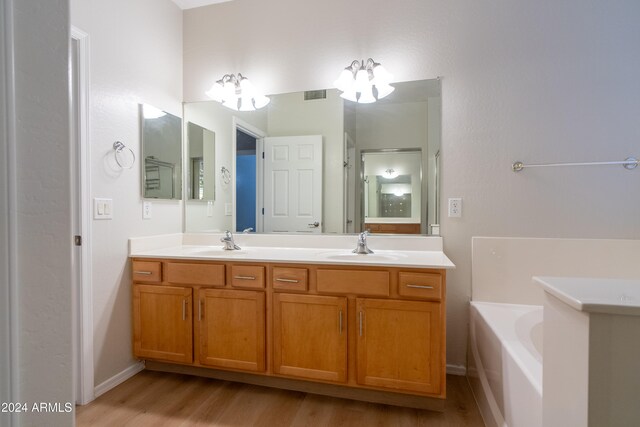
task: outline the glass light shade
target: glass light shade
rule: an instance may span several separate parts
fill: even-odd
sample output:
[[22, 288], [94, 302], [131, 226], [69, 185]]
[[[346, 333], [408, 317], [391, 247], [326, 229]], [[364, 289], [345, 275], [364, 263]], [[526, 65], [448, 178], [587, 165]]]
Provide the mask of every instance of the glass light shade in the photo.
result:
[[240, 99], [240, 106], [239, 111], [255, 111], [255, 107], [253, 105], [252, 98], [247, 98], [249, 97], [242, 96]]
[[377, 99], [373, 96], [372, 87], [373, 86], [369, 85], [361, 92], [360, 98], [359, 96], [358, 102], [364, 104], [370, 103], [374, 103]]
[[270, 100], [270, 98], [260, 94], [259, 94], [255, 96], [254, 100], [255, 108], [258, 109], [262, 108], [269, 104]]
[[359, 69], [356, 75], [354, 87], [355, 92], [364, 92], [371, 89], [371, 85], [369, 79], [368, 73], [366, 69]]
[[229, 80], [230, 81], [228, 81], [224, 83], [223, 92], [223, 101], [227, 102], [226, 101], [236, 97], [236, 88], [235, 83]]
[[392, 80], [392, 76], [386, 70], [382, 65], [378, 64], [378, 65], [374, 66], [372, 71], [377, 85], [382, 85], [380, 86], [388, 85]]
[[402, 190], [398, 190], [393, 193], [393, 194], [398, 197], [400, 197], [404, 195], [405, 194]]
[[383, 177], [387, 179], [391, 179], [396, 178], [399, 174], [398, 172], [391, 168], [389, 168], [383, 172]]
[[234, 96], [233, 97], [225, 99], [222, 103], [222, 105], [233, 110], [238, 111], [238, 98]]
[[241, 94], [242, 97], [253, 98], [255, 95], [255, 88], [251, 82], [246, 78], [242, 78], [240, 82], [240, 86]]
[[390, 84], [379, 85], [381, 84], [376, 84], [376, 88], [378, 93], [377, 99], [381, 99], [387, 96], [395, 90], [395, 88], [394, 87], [389, 85]]
[[143, 104], [143, 117], [146, 119], [156, 119], [165, 116], [167, 113], [157, 108], [147, 104]]
[[223, 101], [224, 88], [223, 87], [220, 83], [221, 82], [217, 82], [212, 85], [212, 87], [206, 93], [206, 95], [216, 101], [221, 102]]
[[357, 99], [356, 92], [352, 89], [350, 89], [345, 91], [339, 96], [342, 98], [353, 102], [357, 102], [358, 101]]
[[352, 88], [354, 81], [353, 73], [349, 67], [343, 70], [338, 79], [334, 82], [334, 86], [341, 91], [345, 92]]

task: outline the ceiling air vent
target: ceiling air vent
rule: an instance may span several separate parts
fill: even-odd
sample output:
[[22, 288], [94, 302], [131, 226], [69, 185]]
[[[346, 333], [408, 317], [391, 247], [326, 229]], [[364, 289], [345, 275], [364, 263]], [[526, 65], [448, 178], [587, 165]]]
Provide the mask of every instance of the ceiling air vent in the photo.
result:
[[314, 90], [310, 91], [305, 91], [304, 94], [304, 100], [306, 101], [311, 100], [326, 99], [326, 90]]

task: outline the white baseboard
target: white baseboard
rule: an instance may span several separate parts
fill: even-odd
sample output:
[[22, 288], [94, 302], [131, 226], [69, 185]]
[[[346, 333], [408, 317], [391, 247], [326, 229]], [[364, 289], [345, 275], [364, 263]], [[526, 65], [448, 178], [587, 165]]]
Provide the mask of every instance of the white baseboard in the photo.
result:
[[139, 362], [135, 364], [130, 366], [114, 376], [103, 382], [95, 387], [94, 392], [95, 399], [96, 398], [114, 388], [143, 370], [145, 366], [144, 362]]
[[466, 376], [467, 372], [467, 368], [463, 365], [455, 365], [447, 364], [446, 369], [447, 374], [454, 375], [462, 376]]

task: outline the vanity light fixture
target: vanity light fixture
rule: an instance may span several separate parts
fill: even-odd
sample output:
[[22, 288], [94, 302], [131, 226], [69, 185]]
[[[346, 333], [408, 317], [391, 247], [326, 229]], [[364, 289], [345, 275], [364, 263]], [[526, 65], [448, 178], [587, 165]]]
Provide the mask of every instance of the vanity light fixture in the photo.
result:
[[270, 101], [270, 99], [257, 90], [253, 84], [245, 77], [238, 73], [238, 75], [232, 74], [226, 74], [211, 87], [206, 93], [209, 97], [229, 108], [236, 111], [253, 111], [261, 108], [267, 105]]
[[393, 179], [397, 177], [398, 177], [399, 173], [393, 169], [391, 168], [387, 169], [386, 169], [383, 174], [383, 177], [387, 179]]
[[334, 84], [337, 89], [343, 92], [340, 96], [345, 99], [355, 102], [362, 103], [372, 103], [387, 96], [396, 89], [389, 84], [392, 77], [381, 64], [377, 63], [370, 57], [366, 62], [355, 60], [347, 67], [343, 70], [341, 74]]

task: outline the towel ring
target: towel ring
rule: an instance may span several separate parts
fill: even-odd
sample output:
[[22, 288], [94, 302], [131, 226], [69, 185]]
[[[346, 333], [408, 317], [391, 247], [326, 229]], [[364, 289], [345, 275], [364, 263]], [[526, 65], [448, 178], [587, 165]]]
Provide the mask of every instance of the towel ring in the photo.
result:
[[224, 183], [225, 184], [229, 184], [231, 181], [231, 174], [229, 170], [226, 167], [222, 166], [221, 169], [221, 176]]
[[[125, 144], [120, 141], [116, 141], [113, 145], [113, 148], [115, 151], [114, 155], [116, 163], [123, 169], [130, 169], [134, 166], [136, 157], [132, 149], [125, 146]], [[126, 158], [126, 149], [130, 154], [130, 161], [128, 162]]]

